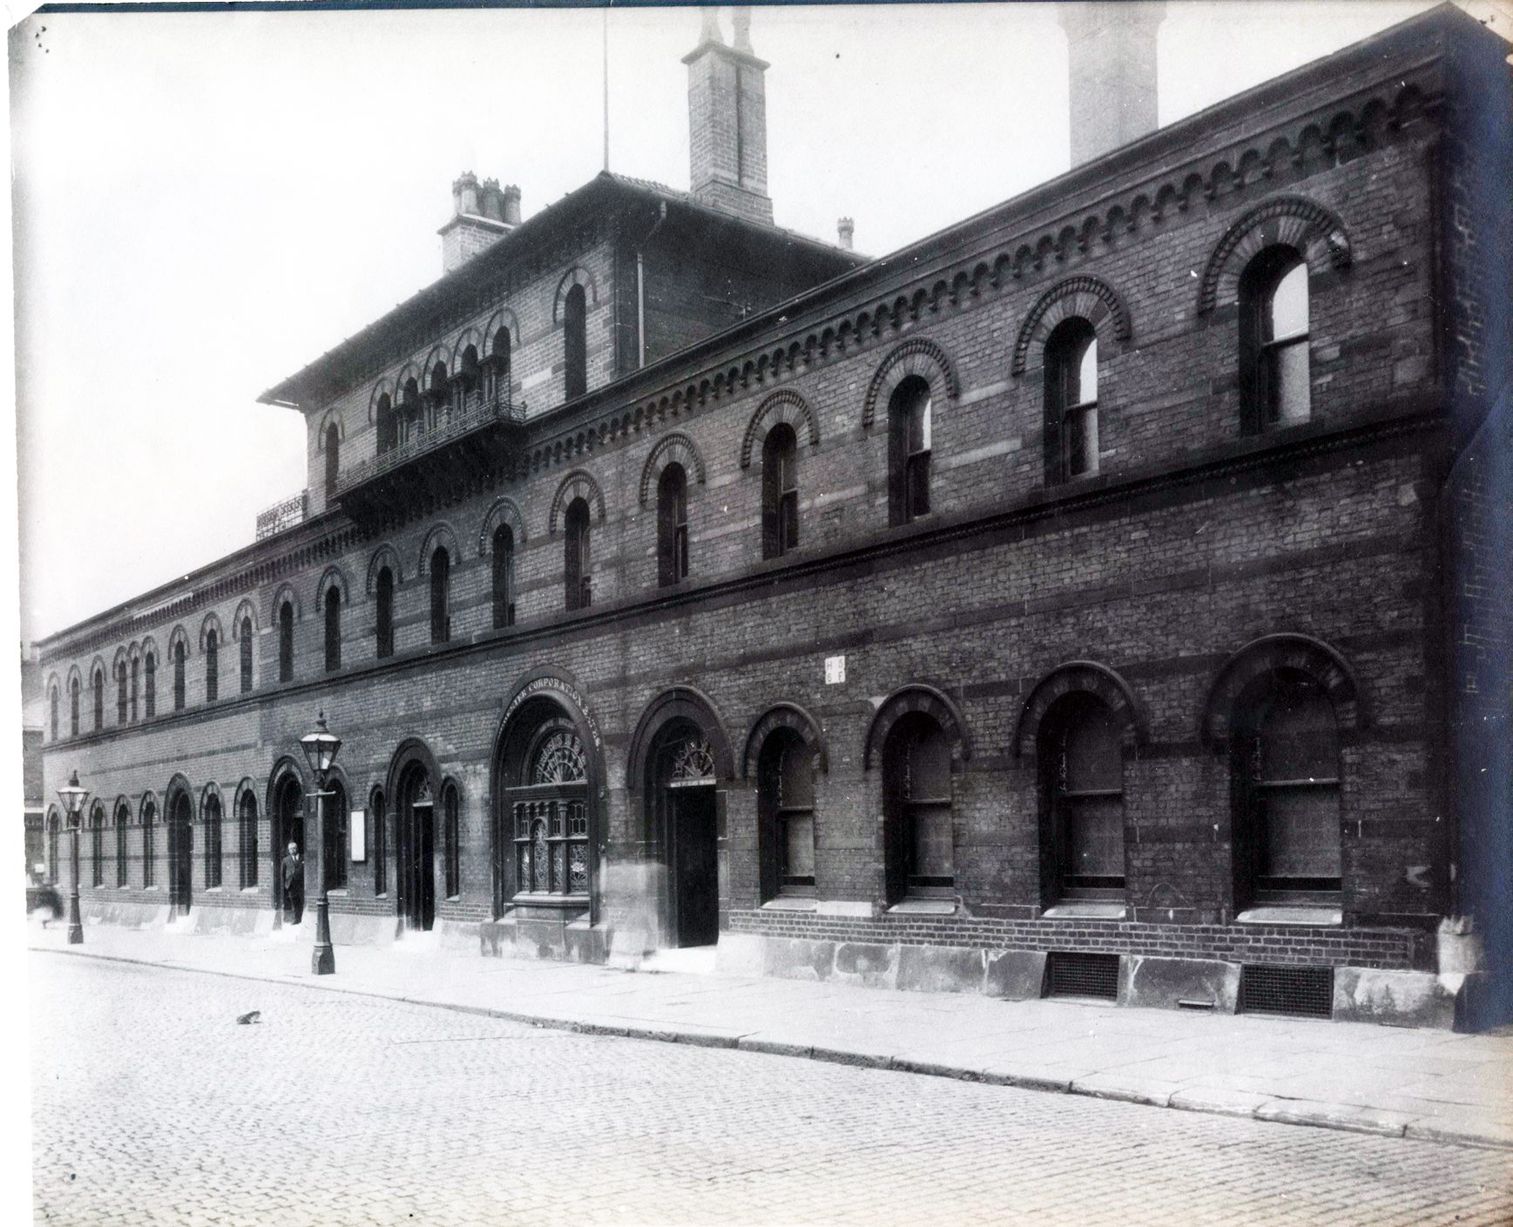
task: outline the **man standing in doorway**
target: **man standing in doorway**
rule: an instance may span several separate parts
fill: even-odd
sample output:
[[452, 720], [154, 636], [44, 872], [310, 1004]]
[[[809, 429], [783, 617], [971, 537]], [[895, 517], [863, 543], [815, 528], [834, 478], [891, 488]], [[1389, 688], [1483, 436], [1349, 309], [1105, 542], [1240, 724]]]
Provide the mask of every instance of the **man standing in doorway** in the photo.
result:
[[282, 862], [282, 875], [284, 910], [284, 916], [287, 923], [301, 924], [304, 904], [304, 865], [296, 842], [290, 841], [287, 847], [287, 853]]

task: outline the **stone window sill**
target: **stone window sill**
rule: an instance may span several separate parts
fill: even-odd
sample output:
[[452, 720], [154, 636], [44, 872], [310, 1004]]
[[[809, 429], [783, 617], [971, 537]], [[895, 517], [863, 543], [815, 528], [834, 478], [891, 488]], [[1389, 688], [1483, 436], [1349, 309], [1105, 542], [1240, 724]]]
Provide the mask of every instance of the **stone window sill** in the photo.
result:
[[1115, 902], [1074, 901], [1061, 903], [1046, 909], [1042, 913], [1041, 919], [1088, 919], [1121, 920], [1127, 919], [1128, 913], [1126, 904]]
[[772, 911], [811, 912], [817, 911], [818, 905], [817, 899], [800, 897], [785, 897], [781, 896], [764, 902], [761, 906], [762, 909]]
[[911, 915], [954, 915], [958, 908], [954, 901], [942, 899], [906, 899], [887, 908], [888, 914]]
[[1248, 909], [1236, 914], [1236, 922], [1240, 924], [1309, 926], [1340, 926], [1342, 922], [1341, 908], [1315, 905], [1267, 905]]

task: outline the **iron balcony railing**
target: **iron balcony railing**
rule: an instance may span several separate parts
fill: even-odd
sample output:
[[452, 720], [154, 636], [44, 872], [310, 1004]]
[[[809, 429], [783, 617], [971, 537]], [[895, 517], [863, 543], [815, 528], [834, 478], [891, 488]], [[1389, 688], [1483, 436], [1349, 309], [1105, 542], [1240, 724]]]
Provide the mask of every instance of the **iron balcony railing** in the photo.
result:
[[258, 513], [256, 519], [255, 540], [261, 540], [302, 523], [307, 516], [308, 504], [308, 491], [302, 490], [297, 494], [283, 500]]
[[[408, 427], [406, 435], [373, 458], [348, 467], [338, 474], [335, 493], [339, 496], [485, 426], [496, 424], [524, 425], [524, 405], [514, 405], [509, 398], [484, 399], [476, 392], [460, 405], [426, 406]], [[404, 411], [396, 408], [396, 416], [402, 423]]]

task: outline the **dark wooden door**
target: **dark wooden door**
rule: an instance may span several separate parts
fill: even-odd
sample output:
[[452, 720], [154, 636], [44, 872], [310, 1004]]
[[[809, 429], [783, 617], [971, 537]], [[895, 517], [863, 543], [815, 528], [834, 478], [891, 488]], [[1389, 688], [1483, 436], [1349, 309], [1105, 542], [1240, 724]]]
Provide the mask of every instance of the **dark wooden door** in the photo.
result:
[[434, 838], [433, 806], [429, 804], [407, 804], [400, 811], [398, 825], [399, 845], [398, 852], [401, 889], [400, 912], [409, 927], [429, 931], [433, 926], [435, 911]]
[[715, 944], [718, 939], [718, 886], [715, 797], [714, 787], [700, 787], [669, 789], [672, 814], [674, 899], [676, 920], [676, 941], [678, 946], [697, 946]]

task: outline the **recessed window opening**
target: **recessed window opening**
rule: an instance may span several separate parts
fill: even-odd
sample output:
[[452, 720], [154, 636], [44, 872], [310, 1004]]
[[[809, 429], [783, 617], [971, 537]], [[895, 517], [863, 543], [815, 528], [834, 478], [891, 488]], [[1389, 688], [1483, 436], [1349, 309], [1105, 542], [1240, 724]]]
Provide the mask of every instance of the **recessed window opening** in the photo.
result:
[[566, 511], [564, 551], [565, 595], [566, 608], [570, 611], [588, 608], [591, 604], [591, 552], [590, 508], [587, 500], [580, 496], [572, 501]]
[[155, 684], [156, 672], [156, 662], [155, 653], [149, 652], [145, 658], [145, 684], [144, 693], [145, 717], [151, 720], [155, 715], [155, 708], [156, 688]]
[[582, 285], [574, 285], [568, 290], [563, 303], [564, 353], [564, 378], [565, 400], [571, 400], [586, 393], [586, 368], [587, 364], [586, 341], [586, 295]]
[[339, 781], [330, 781], [325, 797], [321, 798], [323, 820], [322, 835], [322, 868], [325, 887], [329, 890], [345, 890], [348, 883], [349, 812], [345, 790]]
[[340, 440], [338, 426], [333, 422], [326, 429], [324, 440], [325, 470], [324, 477], [325, 497], [328, 502], [334, 499], [336, 495], [339, 469], [339, 448]]
[[459, 371], [452, 384], [454, 403], [457, 410], [464, 413], [477, 408], [481, 394], [481, 368], [477, 348], [470, 344], [464, 350], [459, 362]]
[[205, 851], [205, 883], [207, 888], [218, 888], [222, 886], [222, 815], [220, 798], [213, 794], [205, 799], [203, 816]]
[[70, 736], [78, 736], [80, 731], [80, 682], [78, 677], [74, 677], [69, 680], [70, 708]]
[[1075, 693], [1062, 697], [1047, 714], [1040, 739], [1043, 780], [1050, 812], [1050, 836], [1056, 869], [1053, 893], [1062, 898], [1121, 898], [1125, 883], [1122, 729], [1108, 706], [1091, 694]]
[[185, 644], [181, 641], [174, 644], [173, 649], [173, 708], [176, 712], [184, 709], [186, 702], [186, 651]]
[[100, 731], [104, 725], [104, 688], [105, 682], [103, 669], [97, 669], [93, 671], [91, 684], [92, 698], [93, 731]]
[[205, 696], [207, 702], [215, 702], [218, 697], [218, 656], [219, 638], [216, 629], [211, 629], [206, 633], [205, 650]]
[[430, 558], [430, 614], [431, 642], [438, 645], [448, 642], [450, 638], [449, 592], [450, 556], [445, 546], [438, 546]]
[[143, 858], [143, 888], [149, 888], [155, 884], [155, 865], [154, 838], [156, 815], [155, 804], [150, 800], [143, 804], [141, 813]]
[[815, 893], [815, 831], [814, 750], [792, 729], [780, 729], [767, 738], [758, 761], [758, 796], [759, 826], [764, 845], [763, 897], [812, 897]]
[[898, 385], [890, 400], [890, 522], [895, 525], [906, 524], [930, 511], [930, 464], [932, 441], [932, 396], [929, 383], [920, 376], [909, 376]]
[[[140, 663], [138, 659], [133, 658], [130, 663], [130, 709], [129, 714], [131, 723], [135, 723], [138, 719], [139, 703], [139, 689]], [[55, 728], [56, 732], [56, 721], [54, 721]]]
[[244, 618], [241, 623], [239, 651], [240, 691], [245, 694], [251, 691], [253, 684], [253, 655], [252, 626], [250, 618]]
[[384, 895], [387, 890], [386, 868], [387, 834], [385, 804], [383, 790], [375, 788], [371, 795], [368, 814], [371, 825], [370, 853], [372, 864], [374, 896]]
[[885, 834], [889, 903], [908, 898], [951, 898], [954, 890], [950, 742], [938, 723], [926, 713], [914, 712], [899, 718], [883, 747]]
[[341, 668], [341, 593], [334, 584], [327, 588], [324, 598], [324, 667], [327, 672], [333, 672]]
[[779, 423], [769, 431], [763, 445], [762, 473], [763, 479], [763, 557], [777, 557], [797, 547], [799, 538], [797, 464], [798, 454], [797, 435], [789, 423]]
[[398, 425], [392, 399], [388, 393], [383, 393], [378, 399], [375, 415], [376, 419], [377, 451], [381, 455], [394, 448], [398, 441]]
[[243, 794], [240, 803], [239, 824], [239, 874], [240, 886], [244, 889], [255, 887], [258, 882], [258, 815], [256, 798], [249, 790]]
[[279, 682], [287, 682], [293, 680], [294, 672], [294, 612], [292, 602], [285, 601], [280, 605], [278, 614], [279, 654]]
[[117, 663], [115, 671], [117, 686], [117, 725], [125, 725], [128, 719], [127, 694], [127, 667], [123, 660]]
[[1070, 318], [1058, 325], [1047, 340], [1045, 349], [1047, 458], [1052, 481], [1061, 481], [1098, 472], [1099, 433], [1098, 426], [1098, 341], [1092, 325], [1086, 319]]
[[1243, 409], [1249, 431], [1306, 423], [1311, 411], [1309, 339], [1310, 311], [1307, 263], [1294, 248], [1280, 246], [1267, 249], [1254, 258], [1241, 276], [1240, 288]]
[[460, 801], [457, 786], [449, 782], [443, 789], [444, 891], [448, 898], [460, 897]]
[[104, 838], [105, 812], [103, 806], [96, 803], [90, 815], [91, 861], [91, 885], [96, 888], [102, 887], [104, 880]]
[[128, 833], [130, 814], [129, 807], [123, 802], [117, 805], [115, 813], [116, 847], [116, 886], [120, 888], [129, 886]]
[[491, 341], [489, 359], [485, 365], [484, 378], [484, 394], [487, 400], [496, 405], [508, 405], [510, 398], [510, 334], [507, 328], [499, 328]]
[[379, 572], [375, 585], [376, 617], [375, 627], [376, 655], [381, 660], [394, 654], [394, 577], [390, 568], [384, 566]]
[[658, 512], [658, 583], [664, 586], [676, 583], [688, 576], [687, 480], [683, 465], [673, 462], [665, 467], [659, 479], [657, 500]]
[[504, 523], [494, 530], [492, 541], [492, 580], [493, 626], [498, 629], [514, 625], [516, 613], [514, 595], [514, 536], [512, 528]]
[[433, 430], [444, 422], [450, 409], [450, 381], [445, 364], [438, 361], [433, 367], [430, 374], [425, 398], [426, 420], [426, 430]]

